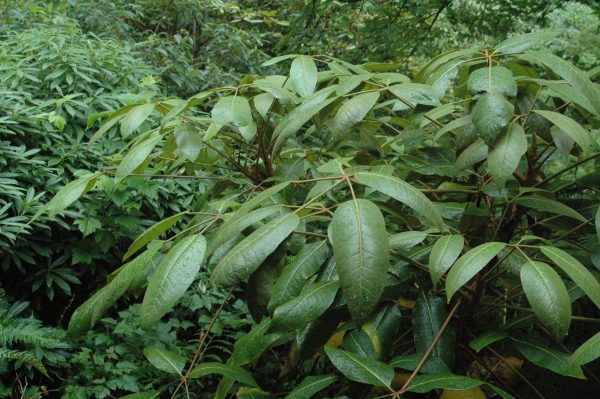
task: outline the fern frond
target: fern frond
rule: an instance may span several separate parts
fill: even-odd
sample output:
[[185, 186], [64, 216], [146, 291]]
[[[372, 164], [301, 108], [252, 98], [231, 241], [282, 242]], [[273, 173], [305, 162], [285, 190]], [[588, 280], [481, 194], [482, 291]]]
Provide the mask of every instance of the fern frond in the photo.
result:
[[54, 337], [54, 330], [41, 326], [37, 323], [24, 319], [17, 319], [15, 320], [11, 320], [6, 324], [4, 326], [0, 325], [0, 347], [9, 347], [16, 343], [30, 344], [45, 348], [50, 348], [62, 346], [60, 340]]
[[47, 372], [41, 361], [31, 354], [27, 352], [2, 348], [0, 348], [0, 361], [12, 361], [21, 362], [30, 365], [40, 371], [44, 375], [48, 376]]

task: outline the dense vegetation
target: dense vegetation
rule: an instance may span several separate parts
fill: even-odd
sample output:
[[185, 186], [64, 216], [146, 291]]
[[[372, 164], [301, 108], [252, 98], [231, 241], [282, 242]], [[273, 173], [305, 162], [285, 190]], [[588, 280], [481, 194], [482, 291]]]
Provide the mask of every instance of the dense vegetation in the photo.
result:
[[600, 91], [600, 7], [596, 1], [478, 0], [377, 1], [63, 0], [46, 1], [0, 0], [0, 398], [138, 398], [591, 398], [600, 395]]

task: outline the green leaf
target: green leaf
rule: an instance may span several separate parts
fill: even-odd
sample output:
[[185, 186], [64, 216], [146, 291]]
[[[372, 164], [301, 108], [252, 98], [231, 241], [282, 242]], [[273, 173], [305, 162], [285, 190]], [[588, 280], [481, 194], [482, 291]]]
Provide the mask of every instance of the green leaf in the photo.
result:
[[478, 386], [484, 384], [484, 382], [473, 378], [464, 376], [447, 373], [440, 374], [418, 375], [409, 386], [407, 391], [418, 393], [425, 393], [435, 389], [462, 390], [470, 389]]
[[448, 302], [458, 290], [487, 265], [507, 244], [499, 242], [487, 242], [472, 249], [462, 256], [456, 262], [451, 268], [446, 279], [446, 290]]
[[376, 386], [389, 387], [394, 376], [394, 371], [392, 367], [380, 362], [349, 352], [325, 346], [325, 352], [335, 367], [345, 376], [350, 380]]
[[571, 356], [570, 360], [570, 364], [578, 366], [592, 362], [600, 357], [600, 332], [599, 332], [593, 336], [581, 345]]
[[37, 219], [42, 213], [47, 212], [52, 216], [56, 215], [68, 207], [77, 200], [94, 186], [97, 179], [101, 174], [99, 173], [94, 173], [92, 174], [87, 174], [69, 183], [60, 189], [55, 195], [41, 210], [37, 212], [33, 219]]
[[377, 102], [380, 96], [378, 91], [360, 94], [345, 102], [338, 110], [334, 118], [332, 130], [335, 135], [347, 133], [354, 125], [362, 121], [367, 114]]
[[177, 354], [167, 350], [159, 348], [152, 347], [150, 348], [145, 348], [143, 352], [144, 356], [148, 359], [151, 364], [158, 369], [173, 374], [177, 374], [181, 375], [186, 362], [185, 358]]
[[551, 70], [557, 75], [571, 84], [575, 90], [585, 96], [591, 103], [596, 111], [596, 116], [600, 116], [600, 92], [596, 86], [585, 73], [570, 63], [564, 60], [559, 57], [549, 53], [538, 51], [529, 51], [521, 57], [528, 61], [543, 64]]
[[321, 110], [339, 97], [327, 98], [336, 91], [337, 86], [330, 86], [319, 91], [303, 101], [299, 106], [295, 108], [284, 116], [277, 125], [274, 130], [272, 136], [275, 141], [272, 153], [277, 154], [284, 142], [297, 132], [306, 123]]
[[388, 90], [397, 97], [407, 102], [412, 106], [416, 106], [417, 104], [421, 104], [431, 106], [436, 106], [440, 105], [439, 99], [440, 93], [434, 88], [428, 85], [417, 83], [404, 83], [388, 87]]
[[430, 76], [440, 68], [446, 65], [450, 62], [457, 59], [462, 58], [468, 55], [472, 55], [478, 52], [473, 48], [469, 49], [453, 50], [439, 55], [428, 62], [425, 66], [420, 69], [415, 78], [415, 82], [425, 82], [429, 76]]
[[339, 288], [339, 283], [336, 281], [329, 281], [325, 282], [316, 282], [306, 286], [302, 291], [299, 296], [284, 304], [276, 308], [274, 312], [271, 329], [274, 331], [286, 331], [295, 330], [300, 328], [310, 321], [315, 319], [325, 312], [333, 302]]
[[555, 32], [542, 31], [517, 35], [516, 35], [501, 42], [495, 46], [495, 50], [506, 54], [511, 53], [518, 53], [526, 50], [543, 42], [548, 41], [556, 36]]
[[181, 219], [185, 213], [185, 212], [173, 215], [154, 224], [143, 232], [130, 246], [122, 259], [125, 260], [142, 248], [148, 243], [158, 237]]
[[[389, 364], [391, 367], [414, 371], [417, 367], [423, 357], [423, 353], [414, 353], [414, 354], [399, 356], [394, 358]], [[441, 359], [437, 357], [432, 357], [430, 356], [423, 365], [421, 369], [421, 372], [429, 374], [442, 373], [449, 373], [450, 370], [447, 364]]]
[[287, 248], [286, 242], [283, 242], [273, 253], [269, 255], [256, 271], [250, 275], [245, 293], [248, 309], [255, 322], [260, 322], [264, 316], [268, 314], [267, 307], [271, 297], [274, 285], [280, 273], [279, 263], [284, 255]]
[[238, 399], [268, 399], [272, 397], [271, 394], [259, 388], [244, 387], [240, 387], [236, 393]]
[[583, 372], [579, 366], [574, 366], [569, 363], [569, 355], [543, 346], [536, 343], [514, 340], [514, 346], [524, 357], [532, 363], [540, 367], [548, 369], [562, 375], [568, 376], [581, 379], [585, 379]]
[[359, 199], [345, 202], [338, 206], [334, 214], [331, 224], [331, 236], [337, 271], [339, 276], [344, 296], [353, 319], [359, 324], [363, 323], [368, 317], [377, 304], [385, 286], [389, 260], [389, 241], [383, 217], [378, 207], [368, 200]]
[[122, 396], [118, 399], [151, 399], [156, 397], [159, 395], [159, 391], [146, 391], [144, 392], [140, 392], [131, 394], [124, 396]]
[[371, 340], [373, 347], [378, 358], [381, 359], [387, 356], [397, 335], [400, 326], [401, 318], [401, 314], [397, 305], [393, 304], [381, 308], [367, 323], [363, 324], [361, 328]]
[[245, 238], [230, 251], [225, 256], [217, 265], [211, 275], [211, 282], [216, 285], [229, 287], [234, 286], [240, 282], [245, 281], [279, 245], [288, 235], [292, 233], [299, 223], [299, 218], [293, 212], [270, 221], [255, 231]]
[[493, 67], [486, 67], [475, 70], [470, 75], [467, 84], [468, 91], [472, 94], [493, 93], [509, 97], [515, 97], [517, 94], [517, 85], [512, 73], [509, 69], [501, 66], [495, 66]]
[[329, 253], [329, 249], [325, 240], [321, 240], [307, 245], [303, 247], [293, 261], [284, 268], [273, 289], [272, 296], [268, 308], [271, 312], [281, 305], [295, 298], [302, 290], [308, 279], [317, 272], [326, 259]]
[[545, 118], [556, 126], [574, 140], [581, 148], [585, 152], [590, 151], [592, 143], [589, 132], [581, 126], [578, 122], [567, 116], [556, 112], [550, 111], [535, 110], [533, 111]]
[[232, 123], [236, 126], [244, 126], [248, 125], [253, 121], [250, 106], [248, 100], [244, 97], [235, 95], [237, 96], [227, 96], [220, 98], [213, 108], [211, 114], [213, 122], [217, 124], [224, 125]]
[[434, 287], [437, 285], [444, 273], [446, 273], [459, 256], [464, 246], [464, 238], [460, 235], [446, 235], [439, 238], [433, 246], [429, 258], [429, 269]]
[[404, 232], [398, 233], [389, 237], [390, 245], [391, 250], [405, 250], [419, 244], [424, 241], [428, 237], [428, 233], [424, 231], [408, 231]]
[[343, 349], [350, 352], [357, 354], [361, 356], [376, 360], [379, 360], [372, 341], [371, 340], [367, 333], [366, 333], [361, 329], [354, 329], [344, 335], [343, 344]]
[[309, 399], [313, 397], [316, 393], [324, 389], [330, 385], [337, 380], [337, 377], [333, 375], [319, 375], [315, 376], [309, 376], [303, 379], [301, 383], [291, 392], [283, 399]]
[[198, 130], [187, 124], [176, 126], [174, 133], [177, 146], [180, 152], [191, 162], [195, 161], [198, 157], [202, 148], [204, 148], [204, 142]]
[[489, 331], [472, 340], [469, 345], [472, 349], [479, 353], [482, 349], [492, 344], [493, 343], [508, 337], [507, 333], [499, 331]]
[[299, 94], [303, 97], [308, 97], [312, 95], [316, 88], [318, 77], [318, 70], [312, 58], [305, 56], [299, 56], [293, 60], [291, 65], [289, 82], [291, 87]]
[[140, 324], [146, 328], [151, 326], [173, 307], [192, 283], [204, 259], [206, 247], [206, 239], [200, 235], [193, 235], [183, 239], [170, 249], [152, 276], [145, 293], [140, 312]]
[[244, 335], [234, 343], [234, 351], [231, 357], [231, 362], [236, 365], [243, 365], [251, 363], [257, 360], [281, 334], [268, 332], [271, 325], [271, 320], [265, 317], [260, 324], [254, 326], [251, 331]]
[[537, 211], [547, 212], [569, 217], [584, 222], [588, 221], [581, 214], [564, 204], [554, 200], [545, 197], [534, 195], [521, 197], [514, 202], [518, 205], [533, 209]]
[[437, 227], [442, 230], [444, 229], [444, 224], [441, 216], [438, 210], [426, 196], [410, 184], [402, 180], [392, 176], [374, 172], [360, 172], [355, 174], [355, 178], [361, 183], [373, 189], [381, 192], [392, 197], [408, 206], [431, 222]]
[[456, 173], [460, 172], [468, 168], [477, 163], [486, 159], [488, 155], [489, 148], [482, 139], [478, 139], [471, 144], [465, 149], [461, 153], [456, 160], [454, 168]]
[[269, 111], [273, 103], [274, 99], [273, 95], [269, 93], [263, 93], [258, 95], [253, 98], [254, 105], [256, 109], [263, 118], [266, 118]]
[[600, 206], [599, 206], [596, 212], [595, 217], [595, 222], [596, 232], [598, 240], [599, 243], [600, 241]]
[[199, 363], [192, 371], [189, 376], [189, 378], [200, 378], [207, 375], [214, 374], [219, 374], [253, 387], [259, 387], [252, 375], [246, 370], [238, 366], [230, 365], [214, 362]]
[[121, 135], [125, 138], [127, 137], [137, 129], [152, 113], [156, 105], [157, 104], [151, 103], [146, 104], [138, 105], [134, 107], [128, 112], [124, 116], [120, 121], [120, 129]]
[[594, 303], [600, 309], [600, 283], [589, 270], [567, 252], [557, 248], [546, 246], [541, 246], [540, 248], [543, 254], [553, 261], [558, 266], [577, 284]]
[[268, 66], [273, 65], [286, 60], [297, 57], [299, 55], [293, 54], [288, 54], [286, 55], [278, 56], [270, 59], [266, 61], [261, 64], [263, 66]]
[[514, 107], [503, 95], [496, 93], [487, 93], [480, 97], [473, 109], [472, 118], [477, 132], [487, 145], [494, 146], [496, 140], [499, 136], [508, 126], [514, 114]]
[[212, 254], [215, 250], [226, 242], [240, 233], [250, 226], [282, 210], [282, 207], [278, 205], [262, 208], [261, 208], [245, 214], [243, 212], [239, 215], [239, 211], [232, 215], [229, 220], [220, 227], [208, 245], [207, 253]]
[[469, 114], [459, 118], [455, 119], [450, 122], [446, 124], [435, 133], [434, 140], [438, 140], [440, 138], [446, 133], [470, 124], [472, 123], [472, 115]]
[[490, 152], [488, 158], [488, 168], [494, 180], [499, 188], [503, 188], [505, 183], [512, 175], [517, 168], [522, 157], [527, 150], [527, 140], [523, 128], [517, 123], [512, 123], [506, 132], [502, 134], [496, 141], [494, 147]]
[[162, 138], [159, 134], [147, 139], [139, 143], [132, 148], [130, 150], [117, 167], [115, 175], [115, 182], [118, 183], [130, 174], [132, 173], [145, 161], [152, 151]]
[[529, 261], [522, 266], [520, 274], [523, 289], [528, 300], [537, 317], [541, 322], [552, 334], [558, 341], [562, 341], [568, 332], [570, 323], [571, 313], [571, 303], [567, 289], [560, 277], [549, 265], [541, 262]]
[[[432, 294], [427, 293], [422, 293], [417, 300], [413, 309], [412, 322], [413, 322], [415, 346], [417, 353], [425, 353], [440, 330], [447, 316], [445, 305], [443, 299]], [[448, 366], [452, 367], [454, 360], [454, 332], [450, 329], [446, 329], [431, 353], [432, 357], [441, 358]]]

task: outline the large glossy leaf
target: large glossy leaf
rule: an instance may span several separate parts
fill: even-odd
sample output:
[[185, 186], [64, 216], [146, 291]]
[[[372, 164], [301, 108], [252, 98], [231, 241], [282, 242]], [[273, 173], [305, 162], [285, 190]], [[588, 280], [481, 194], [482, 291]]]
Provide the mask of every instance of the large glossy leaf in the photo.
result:
[[308, 97], [314, 93], [317, 84], [318, 76], [317, 68], [312, 58], [305, 56], [299, 56], [293, 60], [291, 65], [289, 82], [291, 87], [299, 94], [303, 97]]
[[496, 140], [509, 124], [514, 114], [514, 107], [503, 95], [496, 93], [487, 93], [479, 98], [472, 112], [472, 118], [477, 132], [487, 145], [494, 146]]
[[444, 224], [441, 216], [438, 210], [426, 196], [410, 184], [396, 177], [375, 172], [360, 172], [355, 174], [355, 178], [361, 183], [366, 185], [371, 188], [390, 196], [399, 201], [405, 204], [420, 214], [440, 229], [444, 229]]
[[542, 116], [552, 123], [565, 133], [579, 145], [584, 152], [591, 150], [591, 140], [590, 135], [587, 130], [582, 127], [578, 122], [567, 116], [557, 112], [549, 111], [535, 110], [536, 113]]
[[586, 364], [600, 358], [600, 332], [598, 332], [575, 350], [571, 356], [570, 360], [570, 364], [575, 365], [581, 365]]
[[379, 91], [360, 94], [353, 97], [342, 105], [338, 110], [334, 118], [332, 130], [333, 130], [334, 134], [342, 134], [347, 133], [350, 128], [364, 119], [364, 118], [371, 109], [377, 102], [380, 96]]
[[292, 233], [299, 223], [299, 219], [297, 215], [293, 213], [289, 213], [270, 221], [246, 237], [231, 250], [224, 257], [217, 265], [211, 275], [211, 282], [216, 285], [230, 287], [246, 280], [279, 245], [284, 240]]
[[529, 61], [543, 64], [551, 70], [557, 75], [571, 84], [575, 90], [587, 97], [594, 107], [596, 111], [596, 116], [600, 115], [600, 97], [598, 88], [591, 81], [585, 73], [570, 63], [550, 53], [538, 51], [529, 51], [522, 57]]
[[288, 394], [284, 399], [309, 399], [313, 397], [316, 393], [324, 389], [330, 385], [337, 380], [337, 377], [333, 375], [319, 375], [315, 376], [309, 376], [303, 379], [301, 383]]
[[502, 133], [495, 143], [494, 147], [490, 152], [488, 158], [488, 168], [494, 180], [499, 188], [503, 188], [506, 181], [510, 178], [517, 168], [522, 157], [527, 150], [527, 140], [523, 128], [517, 123], [512, 123], [506, 132]]
[[318, 91], [282, 118], [274, 129], [272, 136], [276, 141], [273, 147], [273, 154], [277, 154], [283, 143], [298, 131], [307, 122], [320, 111], [336, 99], [338, 97], [327, 98], [336, 91], [337, 86], [331, 86]]
[[554, 247], [546, 246], [539, 247], [544, 255], [550, 259], [566, 273], [585, 293], [594, 303], [600, 309], [600, 284], [598, 281], [590, 271], [572, 256], [563, 250]]
[[156, 223], [144, 231], [130, 246], [124, 256], [122, 260], [126, 260], [148, 243], [156, 238], [171, 227], [181, 219], [185, 213], [185, 212], [184, 212], [171, 216]]
[[325, 352], [335, 367], [345, 376], [350, 380], [376, 386], [389, 387], [394, 375], [394, 371], [392, 367], [386, 364], [349, 352], [325, 346]]
[[118, 183], [130, 174], [144, 162], [158, 143], [163, 138], [159, 135], [149, 138], [137, 144], [132, 148], [129, 151], [118, 166], [115, 173], [115, 181]]
[[495, 66], [493, 67], [486, 67], [475, 70], [470, 75], [467, 84], [468, 90], [471, 94], [494, 93], [509, 97], [515, 97], [518, 89], [516, 82], [511, 71], [505, 67], [499, 66]]
[[326, 240], [322, 240], [304, 246], [291, 263], [285, 266], [273, 289], [272, 296], [268, 308], [271, 312], [279, 306], [291, 300], [298, 295], [306, 284], [307, 279], [316, 273], [327, 258], [329, 251]]
[[521, 269], [520, 274], [523, 289], [527, 298], [537, 317], [549, 330], [557, 340], [562, 341], [568, 332], [571, 315], [571, 303], [567, 289], [560, 277], [549, 265], [541, 262], [530, 261], [524, 264]]
[[258, 385], [250, 373], [246, 370], [238, 366], [231, 365], [215, 362], [199, 363], [191, 372], [188, 377], [192, 379], [199, 378], [207, 375], [216, 374], [223, 375], [235, 381], [238, 381], [250, 386], [257, 387]]
[[361, 329], [354, 329], [344, 335], [343, 340], [343, 349], [350, 352], [357, 354], [361, 356], [376, 360], [380, 360], [375, 350], [373, 343], [368, 335]]
[[144, 356], [148, 359], [151, 364], [158, 369], [169, 373], [181, 375], [186, 362], [185, 358], [173, 352], [160, 348], [150, 347], [152, 348], [145, 348], [143, 352]]
[[120, 132], [123, 137], [127, 137], [139, 127], [152, 113], [156, 105], [157, 104], [151, 103], [146, 104], [138, 105], [130, 110], [120, 121]]
[[446, 235], [439, 238], [433, 246], [430, 253], [429, 260], [429, 269], [434, 286], [436, 286], [439, 282], [444, 273], [446, 273], [459, 256], [464, 246], [464, 238], [460, 235]]
[[92, 296], [78, 308], [74, 312], [69, 323], [67, 333], [69, 337], [75, 338], [80, 336], [93, 327], [102, 317], [107, 310], [116, 303], [117, 300], [129, 290], [136, 289], [140, 287], [146, 280], [146, 270], [155, 254], [156, 254], [163, 243], [157, 241], [148, 245], [148, 249], [134, 259], [121, 267], [119, 271], [109, 284], [102, 288]]
[[240, 212], [239, 211], [230, 216], [230, 217], [217, 231], [214, 237], [210, 240], [207, 251], [208, 254], [212, 254], [216, 249], [233, 237], [239, 234], [247, 228], [264, 219], [282, 210], [281, 206], [277, 205], [268, 207], [260, 208], [248, 213]]
[[144, 327], [149, 327], [157, 321], [174, 306], [192, 283], [204, 260], [206, 245], [206, 239], [200, 235], [193, 235], [183, 239], [170, 249], [150, 279], [142, 304], [140, 314], [140, 324]]
[[449, 301], [457, 291], [480, 271], [507, 245], [505, 243], [495, 242], [489, 242], [480, 245], [472, 249], [462, 256], [456, 262], [451, 268], [446, 279], [446, 294]]
[[546, 368], [559, 374], [576, 378], [584, 379], [585, 377], [580, 367], [569, 363], [569, 355], [541, 345], [533, 342], [517, 341], [515, 340], [513, 344], [518, 351], [530, 362], [540, 367]]
[[393, 304], [393, 305], [384, 306], [367, 322], [361, 328], [367, 335], [370, 339], [376, 354], [379, 359], [384, 359], [390, 352], [393, 342], [396, 338], [399, 330], [401, 319], [401, 314], [397, 305]]
[[52, 216], [58, 214], [72, 204], [93, 187], [97, 179], [100, 175], [100, 173], [91, 173], [80, 177], [61, 188], [55, 195], [41, 210], [37, 212], [33, 219], [39, 217], [42, 213], [47, 212]]
[[549, 40], [556, 36], [556, 32], [540, 31], [531, 33], [516, 35], [501, 42], [495, 46], [495, 50], [506, 54], [511, 53], [518, 53]]
[[234, 347], [234, 351], [231, 357], [231, 363], [237, 365], [243, 365], [251, 363], [258, 359], [269, 347], [281, 334], [275, 333], [268, 333], [271, 325], [271, 320], [265, 317], [260, 324], [254, 326], [250, 331], [235, 342]]
[[299, 296], [281, 305], [275, 309], [272, 322], [272, 330], [279, 331], [294, 330], [300, 328], [308, 322], [315, 319], [325, 312], [333, 302], [340, 285], [337, 281], [328, 281], [326, 282], [316, 282], [305, 287], [301, 292]]
[[332, 241], [337, 270], [346, 302], [354, 320], [360, 324], [366, 320], [378, 302], [382, 294], [385, 285], [389, 259], [389, 242], [384, 219], [378, 207], [368, 200], [359, 199], [342, 203], [335, 211], [331, 225]]
[[582, 222], [588, 220], [579, 213], [566, 205], [560, 202], [544, 197], [535, 195], [519, 197], [515, 202], [519, 205], [524, 206], [539, 211], [548, 212], [573, 218]]
[[[445, 305], [443, 299], [434, 295], [423, 293], [417, 300], [413, 310], [412, 323], [413, 321], [415, 347], [418, 353], [425, 353], [440, 330], [447, 316]], [[447, 329], [443, 334], [430, 355], [443, 360], [448, 366], [452, 367], [454, 360], [454, 334], [451, 329]]]

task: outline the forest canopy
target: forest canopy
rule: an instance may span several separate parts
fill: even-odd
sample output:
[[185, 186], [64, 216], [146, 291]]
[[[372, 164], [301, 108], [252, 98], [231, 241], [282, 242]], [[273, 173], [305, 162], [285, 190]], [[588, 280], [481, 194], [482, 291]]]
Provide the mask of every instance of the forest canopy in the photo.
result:
[[170, 398], [338, 398], [594, 398], [600, 394], [600, 3], [596, 1], [520, 0], [314, 0], [290, 1], [212, 0], [0, 0], [0, 398], [129, 399]]

